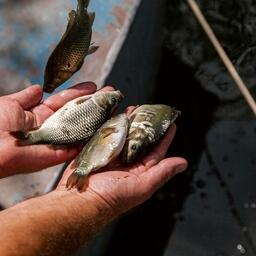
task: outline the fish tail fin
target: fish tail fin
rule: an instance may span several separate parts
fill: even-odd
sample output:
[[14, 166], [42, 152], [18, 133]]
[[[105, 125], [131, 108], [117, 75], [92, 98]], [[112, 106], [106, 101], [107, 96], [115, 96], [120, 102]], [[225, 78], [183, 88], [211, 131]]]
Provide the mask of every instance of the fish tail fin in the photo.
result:
[[28, 133], [26, 132], [20, 131], [16, 131], [14, 132], [10, 132], [11, 135], [17, 139], [22, 140], [27, 140], [28, 138]]
[[34, 143], [30, 138], [30, 136], [28, 132], [16, 131], [18, 132], [10, 132], [10, 136], [11, 135], [17, 139], [17, 144], [18, 146], [22, 146], [34, 144]]
[[20, 131], [10, 132], [10, 136], [11, 135], [17, 139], [21, 142], [18, 144], [24, 145], [28, 145], [37, 143], [40, 139], [37, 135], [38, 135], [38, 131], [36, 129], [35, 131], [31, 131], [27, 132]]
[[83, 10], [88, 8], [90, 1], [91, 0], [78, 0], [78, 10]]
[[75, 187], [80, 191], [82, 190], [85, 185], [88, 178], [88, 174], [85, 173], [80, 171], [77, 169], [70, 175], [67, 181], [66, 186], [69, 189], [73, 189], [71, 188]]

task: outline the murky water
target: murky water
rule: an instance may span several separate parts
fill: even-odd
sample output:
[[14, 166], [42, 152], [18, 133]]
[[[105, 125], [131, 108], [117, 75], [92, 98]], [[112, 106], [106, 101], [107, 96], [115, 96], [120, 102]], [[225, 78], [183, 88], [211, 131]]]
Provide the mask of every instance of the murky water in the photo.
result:
[[[182, 256], [192, 255], [201, 256], [210, 256], [214, 255], [223, 256], [256, 255], [255, 224], [255, 212], [256, 202], [252, 195], [256, 192], [253, 180], [255, 180], [255, 154], [256, 150], [255, 141], [256, 137], [254, 117], [211, 45], [186, 4], [186, 1], [172, 0], [167, 6], [167, 15], [164, 30], [163, 58], [158, 81], [158, 91], [155, 101], [169, 104], [181, 109], [182, 115], [177, 122], [178, 130], [174, 143], [171, 147], [169, 154], [185, 156], [189, 162], [189, 170], [169, 183], [148, 202], [122, 219], [111, 244], [107, 255], [116, 256], [129, 239], [130, 245], [123, 255], [160, 255], [169, 256], [173, 255]], [[216, 0], [214, 1], [198, 1], [221, 42], [241, 75], [254, 96], [256, 92], [256, 68], [255, 64], [256, 50], [256, 6], [254, 2], [249, 0], [235, 1]], [[147, 241], [141, 243], [142, 238]]]

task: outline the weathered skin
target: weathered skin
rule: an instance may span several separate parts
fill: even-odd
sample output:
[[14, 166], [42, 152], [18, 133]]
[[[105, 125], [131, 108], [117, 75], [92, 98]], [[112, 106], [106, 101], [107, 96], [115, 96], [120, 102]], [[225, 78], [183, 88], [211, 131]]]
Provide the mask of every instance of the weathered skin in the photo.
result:
[[142, 105], [133, 112], [130, 116], [130, 125], [128, 133], [128, 137], [125, 144], [123, 151], [123, 162], [129, 164], [135, 161], [138, 157], [143, 155], [147, 152], [149, 147], [157, 142], [165, 133], [169, 127], [176, 119], [180, 113], [180, 112], [169, 106], [165, 105]]
[[106, 92], [98, 92], [92, 95], [80, 97], [69, 102], [47, 119], [39, 129], [24, 133], [20, 132], [12, 134], [21, 139], [23, 138], [27, 144], [32, 144], [40, 142], [46, 143], [59, 144], [73, 143], [75, 142], [88, 140], [100, 127], [111, 115], [114, 110], [123, 98], [123, 96], [120, 91], [110, 91]]
[[84, 186], [86, 178], [90, 173], [99, 169], [105, 166], [113, 160], [113, 159], [120, 154], [125, 143], [126, 138], [128, 130], [128, 126], [129, 122], [127, 116], [124, 114], [120, 114], [107, 121], [95, 134], [86, 145], [78, 157], [75, 163], [77, 167], [73, 174], [69, 178], [66, 185], [69, 189], [75, 186], [80, 190]]
[[94, 21], [95, 15], [94, 13], [88, 13], [87, 10], [90, 0], [78, 0], [78, 4], [77, 11], [72, 10], [69, 14], [69, 20], [66, 31], [61, 40], [54, 50], [49, 58], [48, 62], [46, 66], [44, 78], [44, 84], [43, 88], [45, 92], [51, 93], [58, 87], [63, 83], [69, 79], [72, 75], [80, 69], [83, 64], [85, 56], [90, 54], [96, 51], [99, 48], [96, 46], [91, 46], [92, 26]]

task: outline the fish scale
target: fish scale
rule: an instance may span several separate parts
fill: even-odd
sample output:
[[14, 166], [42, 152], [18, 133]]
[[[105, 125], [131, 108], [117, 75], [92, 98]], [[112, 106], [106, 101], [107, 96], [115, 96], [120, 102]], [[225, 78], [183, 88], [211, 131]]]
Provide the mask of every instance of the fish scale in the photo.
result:
[[66, 30], [59, 43], [54, 50], [50, 56], [47, 63], [45, 70], [44, 80], [44, 84], [43, 88], [45, 92], [51, 93], [59, 86], [66, 81], [76, 72], [80, 69], [83, 64], [85, 56], [96, 51], [98, 48], [96, 45], [91, 47], [92, 29], [93, 22], [95, 17], [95, 13], [90, 13], [86, 10], [90, 1], [83, 0], [79, 0], [78, 3], [77, 11], [73, 10], [69, 13], [69, 21]]
[[94, 135], [85, 146], [79, 155], [76, 159], [73, 166], [77, 168], [75, 170], [68, 179], [66, 186], [69, 188], [76, 186], [80, 191], [86, 182], [85, 181], [88, 175], [92, 172], [96, 171], [110, 163], [111, 161], [119, 155], [124, 145], [126, 139], [128, 128], [129, 123], [126, 114], [121, 114], [112, 118], [102, 125], [101, 127]]
[[176, 119], [181, 112], [169, 106], [160, 104], [155, 105], [143, 105], [139, 107], [131, 114], [130, 119], [130, 125], [128, 133], [128, 137], [123, 150], [123, 163], [131, 163], [148, 152], [148, 151], [165, 133], [169, 127]]
[[120, 91], [109, 91], [107, 92], [98, 92], [90, 96], [83, 96], [69, 102], [47, 119], [40, 128], [32, 131], [24, 132], [13, 132], [12, 135], [19, 139], [26, 141], [26, 144], [32, 144], [41, 142], [45, 143], [60, 144], [72, 143], [80, 141], [85, 141], [91, 137], [110, 116], [119, 103], [124, 98]]
[[[80, 61], [79, 56], [79, 52], [81, 56], [85, 56], [89, 44], [90, 46], [91, 36], [91, 31], [83, 30], [80, 29], [80, 26], [87, 27], [89, 28], [89, 23], [86, 18], [83, 20], [79, 19], [75, 28], [76, 29], [71, 30], [69, 35], [66, 39], [67, 44], [66, 44], [64, 48], [66, 53], [69, 53], [71, 58], [73, 57], [75, 59]], [[78, 36], [79, 33], [79, 38]]]
[[[73, 111], [71, 110], [69, 115], [66, 118], [66, 115], [62, 116], [61, 114], [57, 119], [54, 120], [54, 125], [51, 121], [44, 127], [42, 127], [42, 130], [47, 129], [47, 133], [50, 141], [53, 143], [71, 143], [75, 141], [79, 141], [87, 139], [93, 135], [94, 131], [98, 129], [107, 117], [107, 113], [102, 109], [97, 106], [91, 99], [87, 104], [86, 102], [82, 104], [76, 110], [75, 105]], [[55, 130], [55, 126], [59, 127], [60, 131], [56, 134]], [[83, 126], [83, 121], [86, 117], [87, 121]], [[68, 131], [72, 131], [72, 133], [66, 132]], [[83, 104], [86, 104], [86, 106], [83, 106]]]

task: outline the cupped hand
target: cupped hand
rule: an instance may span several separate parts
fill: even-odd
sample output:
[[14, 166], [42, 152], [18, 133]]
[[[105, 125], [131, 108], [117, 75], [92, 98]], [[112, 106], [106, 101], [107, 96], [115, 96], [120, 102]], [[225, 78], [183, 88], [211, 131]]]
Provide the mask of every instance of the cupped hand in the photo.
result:
[[[110, 211], [111, 214], [116, 216], [141, 203], [148, 199], [151, 195], [171, 178], [178, 173], [184, 171], [187, 167], [187, 163], [185, 159], [177, 157], [166, 158], [164, 159], [166, 152], [174, 137], [176, 131], [176, 127], [174, 124], [164, 137], [154, 148], [151, 153], [140, 161], [132, 165], [126, 166], [122, 165], [120, 160], [118, 160], [96, 173], [93, 173], [89, 176], [83, 192], [79, 192], [75, 189], [70, 190], [71, 193], [76, 193], [81, 196], [87, 198], [92, 198], [94, 203], [100, 209], [104, 209]], [[62, 179], [59, 184], [57, 190], [66, 190], [66, 183], [69, 176], [74, 170], [72, 162], [65, 172]]]
[[32, 172], [68, 161], [72, 159], [78, 154], [79, 150], [78, 146], [61, 146], [37, 145], [18, 146], [14, 137], [9, 133], [13, 131], [26, 131], [38, 127], [51, 115], [69, 101], [77, 97], [90, 94], [95, 92], [96, 88], [95, 84], [89, 82], [77, 85], [52, 96], [43, 101], [43, 92], [40, 86], [35, 85], [17, 93], [6, 96], [0, 97], [0, 150], [1, 154], [0, 163], [0, 178], [19, 173]]

